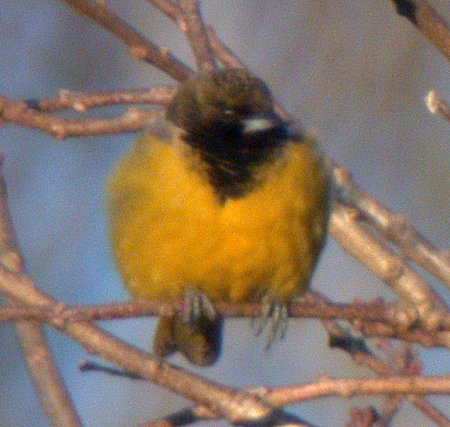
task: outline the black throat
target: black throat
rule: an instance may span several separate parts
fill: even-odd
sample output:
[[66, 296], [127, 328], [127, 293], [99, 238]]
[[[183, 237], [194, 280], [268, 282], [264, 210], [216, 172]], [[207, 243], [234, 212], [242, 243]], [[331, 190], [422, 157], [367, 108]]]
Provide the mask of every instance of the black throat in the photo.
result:
[[208, 178], [222, 204], [229, 198], [241, 198], [258, 185], [258, 181], [255, 175], [259, 166], [274, 159], [287, 140], [288, 134], [286, 126], [281, 122], [279, 126], [268, 129], [244, 133], [241, 125], [232, 124], [219, 124], [215, 126], [187, 133], [184, 138], [186, 143], [198, 151], [202, 159], [207, 165]]

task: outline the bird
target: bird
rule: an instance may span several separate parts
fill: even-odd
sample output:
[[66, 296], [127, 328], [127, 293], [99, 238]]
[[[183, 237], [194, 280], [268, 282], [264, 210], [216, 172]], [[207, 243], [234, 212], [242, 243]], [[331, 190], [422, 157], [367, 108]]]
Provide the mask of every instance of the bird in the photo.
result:
[[145, 130], [118, 163], [108, 178], [106, 189], [111, 247], [116, 266], [128, 292], [136, 299], [181, 302], [182, 309], [170, 317], [161, 317], [154, 336], [153, 353], [162, 358], [178, 351], [191, 363], [198, 366], [209, 366], [216, 362], [221, 352], [222, 320], [213, 306], [217, 302], [262, 302], [262, 316], [257, 329], [260, 333], [271, 320], [269, 343], [283, 335], [287, 323], [289, 302], [305, 293], [325, 242], [330, 208], [330, 180], [325, 160], [316, 140], [303, 131], [296, 122], [283, 119], [276, 111], [271, 91], [263, 81], [244, 68], [222, 68], [211, 71], [194, 73], [178, 86], [162, 120]]

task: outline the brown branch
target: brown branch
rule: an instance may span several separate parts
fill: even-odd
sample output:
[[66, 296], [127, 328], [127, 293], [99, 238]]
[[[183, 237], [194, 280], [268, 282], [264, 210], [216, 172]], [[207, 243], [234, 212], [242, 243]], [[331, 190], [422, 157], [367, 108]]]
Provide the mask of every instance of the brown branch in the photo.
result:
[[377, 427], [389, 427], [400, 409], [401, 405], [404, 401], [404, 396], [400, 395], [392, 395], [387, 398], [385, 405], [384, 411], [379, 414], [379, 418], [377, 422]]
[[[169, 364], [149, 356], [123, 343], [87, 322], [70, 323], [62, 322], [56, 317], [49, 320], [51, 325], [78, 340], [89, 351], [97, 352], [110, 361], [135, 374], [140, 375], [197, 402], [206, 405], [216, 413], [225, 415], [227, 419], [233, 422], [244, 420], [265, 418], [273, 414], [272, 407], [249, 393], [219, 386], [175, 368]], [[376, 267], [381, 274], [405, 299], [411, 301], [418, 306], [420, 317], [430, 329], [442, 324], [448, 313], [444, 311], [445, 306], [436, 295], [432, 294], [428, 287], [418, 275], [414, 276], [409, 270], [405, 273], [404, 264], [394, 262], [390, 253], [384, 253]], [[69, 3], [111, 31], [128, 45], [135, 56], [142, 57], [170, 74], [158, 61], [163, 60], [157, 55], [164, 54], [163, 50], [150, 43], [153, 50], [148, 50], [148, 42], [117, 16], [100, 4], [87, 0], [79, 1], [65, 0]], [[24, 274], [18, 274], [5, 268], [0, 268], [0, 285], [5, 286], [4, 292], [15, 301], [27, 304], [46, 305], [54, 313], [61, 307], [53, 299], [38, 291]], [[420, 393], [443, 393], [442, 389], [436, 389], [436, 377], [401, 377], [384, 379], [384, 383], [374, 383], [373, 380], [363, 381], [362, 390], [368, 394], [379, 392], [388, 393], [411, 393], [411, 387], [421, 387]], [[316, 384], [321, 390], [314, 389], [316, 393], [342, 394], [346, 396], [359, 391], [358, 380], [336, 380], [338, 384], [332, 384], [328, 380], [328, 388], [324, 388], [326, 380]], [[441, 377], [440, 382], [442, 387], [446, 387], [448, 393], [450, 377]], [[174, 78], [184, 79], [191, 70], [187, 69], [176, 77], [174, 72]], [[409, 325], [413, 319], [406, 321], [396, 317], [397, 324]], [[362, 326], [378, 327], [380, 322], [370, 321]], [[299, 391], [299, 387], [289, 387], [290, 397]], [[207, 60], [201, 60], [203, 69], [212, 66]], [[380, 266], [381, 260], [388, 261], [387, 271]], [[279, 396], [279, 390], [269, 389], [269, 394]], [[72, 121], [65, 124], [69, 129], [78, 122]], [[33, 120], [39, 121], [44, 118], [36, 115]], [[204, 48], [202, 54], [196, 54], [197, 61], [205, 52]], [[161, 0], [154, 0], [154, 3], [169, 3]], [[416, 285], [417, 277], [422, 281], [420, 286]], [[169, 68], [173, 66], [170, 62], [164, 66]], [[198, 23], [202, 24], [200, 17], [197, 13]], [[401, 2], [424, 4], [425, 2]], [[197, 2], [185, 0], [192, 5]], [[94, 129], [101, 127], [98, 122]], [[186, 20], [178, 21], [186, 25]], [[395, 382], [386, 383], [387, 379]], [[202, 36], [205, 43], [208, 39]], [[112, 129], [109, 122], [108, 129]], [[443, 308], [436, 311], [436, 307]], [[68, 135], [60, 133], [63, 137]], [[399, 391], [401, 384], [403, 388]]]
[[363, 322], [355, 321], [350, 323], [354, 329], [359, 331], [364, 337], [393, 338], [400, 339], [407, 342], [420, 344], [427, 347], [436, 346], [441, 346], [450, 347], [450, 334], [447, 330], [442, 332], [436, 331], [429, 331], [425, 329], [418, 328], [414, 328], [404, 331], [398, 331], [391, 327], [380, 322]]
[[42, 130], [57, 139], [64, 139], [68, 137], [81, 136], [92, 136], [108, 134], [115, 134], [142, 130], [157, 118], [161, 116], [161, 112], [146, 112], [136, 109], [131, 109], [120, 116], [109, 118], [77, 119], [67, 119], [40, 112], [33, 108], [30, 108], [26, 102], [18, 102], [10, 101], [5, 98], [0, 96], [0, 118], [5, 121], [32, 128]]
[[192, 72], [192, 70], [172, 55], [167, 48], [160, 47], [148, 40], [125, 22], [122, 18], [117, 15], [103, 4], [92, 0], [63, 0], [73, 7], [80, 14], [94, 21], [112, 33], [129, 47], [131, 55], [136, 58], [147, 62], [158, 68], [176, 80], [185, 80]]
[[198, 68], [202, 71], [211, 71], [216, 68], [215, 59], [211, 48], [203, 21], [201, 16], [199, 0], [180, 0], [179, 4], [181, 9], [182, 15], [184, 19], [184, 24], [182, 29], [190, 43]]
[[436, 91], [432, 90], [427, 95], [425, 99], [426, 105], [429, 110], [432, 114], [438, 114], [445, 118], [446, 120], [450, 122], [450, 108], [446, 100], [439, 95]]
[[180, 6], [176, 3], [170, 0], [146, 0], [150, 3], [156, 7], [162, 12], [169, 18], [177, 24], [180, 29], [184, 28], [185, 24], [184, 18]]
[[425, 398], [421, 396], [418, 396], [414, 394], [409, 394], [408, 398], [413, 404], [425, 414], [433, 421], [439, 426], [444, 427], [450, 427], [450, 420], [439, 410], [434, 406]]
[[[388, 285], [417, 312], [419, 318], [427, 328], [432, 329], [436, 328], [447, 314], [445, 303], [420, 276], [403, 260], [360, 224], [360, 216], [358, 212], [352, 209], [336, 203], [330, 222], [330, 229], [339, 244], [352, 256], [360, 261], [381, 280]], [[413, 311], [399, 310], [399, 316], [410, 316], [411, 323], [416, 320]]]
[[[410, 346], [409, 344], [403, 351], [392, 348], [388, 346], [392, 353], [387, 362], [380, 359], [372, 354], [365, 354], [359, 353], [354, 355], [353, 358], [358, 364], [367, 366], [375, 372], [381, 377], [386, 377], [392, 375], [418, 375], [420, 372], [413, 363], [416, 360], [411, 357]], [[405, 397], [400, 394], [395, 395], [391, 395], [387, 397], [384, 410], [379, 414], [379, 418], [377, 422], [377, 427], [385, 427], [389, 426], [392, 420], [397, 413]], [[398, 365], [394, 368], [396, 361]], [[410, 368], [414, 366], [414, 370]]]
[[406, 17], [424, 36], [450, 60], [450, 29], [447, 23], [429, 3], [425, 0], [393, 0], [399, 14]]
[[441, 280], [450, 288], [450, 259], [437, 249], [423, 236], [417, 231], [407, 219], [400, 215], [391, 211], [385, 206], [363, 191], [352, 181], [350, 173], [346, 169], [334, 166], [334, 180], [337, 190], [339, 199], [344, 203], [358, 209], [366, 220], [387, 239], [399, 247], [404, 255], [434, 275]]
[[[97, 354], [131, 373], [156, 383], [210, 409], [232, 422], [264, 419], [272, 414], [272, 405], [279, 406], [303, 399], [335, 394], [347, 396], [357, 393], [360, 388], [363, 394], [394, 393], [402, 393], [438, 394], [450, 392], [450, 378], [440, 377], [406, 378], [402, 377], [379, 380], [348, 380], [320, 381], [317, 385], [311, 384], [270, 390], [262, 397], [269, 400], [269, 405], [254, 395], [212, 383], [173, 366], [128, 345], [91, 324], [84, 322], [62, 324], [56, 322], [50, 324], [76, 340], [91, 353]], [[27, 277], [0, 267], [0, 287], [5, 294], [17, 301], [28, 305], [49, 306], [56, 310], [58, 306], [55, 300], [38, 290]]]
[[167, 106], [173, 97], [174, 90], [171, 86], [159, 86], [148, 89], [132, 90], [127, 90], [108, 92], [79, 93], [66, 90], [62, 90], [58, 93], [58, 97], [40, 100], [30, 100], [24, 101], [28, 106], [40, 112], [45, 112], [50, 113], [67, 109], [72, 109], [79, 112], [84, 112], [90, 109], [105, 106], [113, 106], [123, 104], [145, 104]]
[[[344, 348], [356, 363], [368, 367], [380, 376], [385, 377], [398, 373], [402, 374], [415, 375], [421, 372], [414, 363], [410, 346], [406, 346], [404, 351], [400, 352], [392, 349], [391, 354], [387, 354], [388, 358], [387, 362], [382, 360], [369, 351], [360, 351], [358, 347]], [[440, 426], [449, 427], [450, 422], [443, 413], [436, 408], [424, 397], [411, 394], [406, 397], [421, 411]], [[322, 320], [322, 323], [330, 337], [336, 336], [345, 337], [349, 333], [341, 327], [335, 320]], [[330, 303], [327, 298], [317, 292], [310, 292], [307, 297], [308, 300], [317, 303], [326, 304]], [[380, 423], [390, 418], [394, 413], [400, 401], [400, 394], [396, 400], [390, 402], [392, 405], [389, 412], [384, 412], [381, 416]], [[394, 370], [391, 365], [397, 360], [400, 369]], [[385, 344], [382, 347], [386, 354], [391, 347]], [[356, 322], [352, 322], [354, 326]]]
[[[198, 406], [185, 408], [160, 420], [141, 424], [140, 427], [149, 427], [161, 425], [180, 426], [187, 425], [202, 420], [217, 420], [219, 417], [206, 407]], [[449, 427], [447, 418], [437, 409], [427, 401], [424, 397], [410, 394], [406, 397], [416, 406], [440, 426], [445, 427]], [[361, 353], [353, 354], [353, 359], [359, 364], [367, 366], [376, 372], [381, 376], [385, 377], [391, 374], [392, 370], [387, 363], [374, 356]], [[131, 379], [143, 380], [141, 378], [130, 375], [126, 372], [109, 367], [101, 365], [95, 362], [83, 361], [80, 364], [80, 370], [85, 371], [91, 371], [103, 373], [108, 375], [124, 377]], [[355, 422], [348, 426], [353, 427], [366, 425], [363, 420], [367, 420], [368, 412], [371, 412], [373, 417], [379, 418], [373, 408], [369, 408], [363, 411], [358, 410], [352, 411], [352, 418]], [[259, 390], [252, 390], [258, 394]], [[382, 418], [379, 419], [382, 423]]]
[[[258, 397], [210, 382], [201, 377], [180, 369], [127, 344], [92, 324], [88, 322], [80, 322], [63, 324], [53, 321], [50, 325], [74, 339], [90, 353], [96, 354], [130, 373], [151, 381], [192, 401], [208, 407], [232, 422], [263, 419], [272, 414], [273, 408]], [[19, 303], [51, 308], [57, 311], [58, 303], [48, 295], [38, 290], [30, 279], [25, 274], [17, 274], [5, 268], [0, 265], [0, 288], [3, 294]]]
[[[448, 346], [450, 341], [450, 319], [448, 315], [441, 330], [432, 332], [420, 327], [406, 329], [406, 326], [398, 323], [397, 305], [387, 305], [380, 302], [345, 304], [335, 304], [328, 302], [300, 302], [292, 303], [289, 308], [289, 315], [294, 318], [318, 318], [324, 320], [344, 320], [350, 322], [352, 326], [366, 336], [371, 337], [390, 337], [420, 344], [429, 347]], [[181, 308], [181, 303], [155, 301], [137, 301], [89, 306], [66, 306], [62, 304], [52, 308], [9, 306], [0, 307], [0, 322], [24, 320], [35, 320], [63, 324], [72, 322], [153, 316], [171, 316]], [[245, 317], [256, 318], [261, 316], [261, 304], [256, 302], [242, 303], [216, 302], [215, 306], [218, 313], [225, 317]]]
[[[87, 306], [72, 306], [60, 305], [53, 309], [37, 307], [14, 307], [0, 306], [0, 322], [23, 320], [55, 321], [68, 322], [99, 320], [108, 320], [122, 318], [151, 316], [170, 317], [182, 308], [182, 303], [175, 303], [170, 301], [150, 300], [135, 301]], [[385, 323], [393, 327], [400, 328], [405, 325], [398, 323], [396, 304], [385, 304], [379, 301], [368, 303], [359, 302], [352, 304], [333, 303], [321, 301], [319, 302], [294, 302], [289, 305], [289, 315], [294, 318], [311, 318], [334, 319], [352, 321], [372, 321]], [[224, 317], [235, 318], [245, 317], [250, 318], [257, 318], [261, 316], [261, 302], [252, 302], [240, 303], [219, 301], [215, 303], [216, 311]], [[450, 317], [448, 315], [445, 327], [450, 331]]]
[[[238, 58], [217, 35], [214, 29], [209, 26], [205, 26], [206, 36], [209, 45], [216, 59], [221, 62], [224, 66], [232, 68], [243, 68], [248, 69], [244, 62]], [[176, 3], [170, 0], [146, 0], [164, 13], [169, 18], [176, 23], [180, 30], [184, 32], [186, 27], [186, 24], [181, 7]], [[290, 118], [287, 112], [275, 98], [274, 100], [275, 110], [284, 120], [288, 120]]]
[[[29, 321], [21, 321], [16, 324], [16, 329], [20, 343], [34, 387], [49, 421], [50, 425], [57, 427], [75, 427], [81, 425], [80, 421], [71, 401], [52, 354], [48, 346], [43, 327], [39, 324]], [[1, 170], [2, 157], [0, 163], [0, 265], [13, 273], [22, 274], [24, 270], [23, 260], [17, 248], [15, 236], [9, 211], [6, 200], [6, 187]], [[6, 298], [9, 303], [13, 305], [14, 301], [10, 298]]]
[[323, 378], [314, 383], [274, 388], [268, 388], [261, 392], [261, 397], [272, 404], [277, 407], [281, 407], [295, 403], [320, 397], [331, 396], [338, 396], [348, 398], [356, 395], [392, 394], [397, 393], [406, 395], [411, 393], [420, 395], [435, 394], [440, 395], [450, 394], [450, 376], [394, 376], [388, 378], [366, 379], [335, 379]]

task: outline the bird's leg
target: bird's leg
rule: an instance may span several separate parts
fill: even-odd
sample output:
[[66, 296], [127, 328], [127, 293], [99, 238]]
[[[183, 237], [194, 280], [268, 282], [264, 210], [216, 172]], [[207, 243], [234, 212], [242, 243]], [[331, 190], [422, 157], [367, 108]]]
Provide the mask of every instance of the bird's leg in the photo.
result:
[[282, 339], [285, 335], [288, 324], [288, 311], [287, 304], [268, 295], [262, 298], [262, 309], [261, 316], [256, 326], [256, 335], [260, 335], [270, 322], [270, 328], [268, 333], [266, 349], [269, 349], [273, 342], [278, 339]]
[[180, 319], [182, 323], [189, 325], [192, 331], [196, 331], [198, 328], [198, 323], [201, 318], [205, 318], [210, 321], [213, 321], [217, 316], [216, 310], [207, 296], [197, 288], [194, 286], [189, 286], [184, 290], [183, 301], [183, 307], [180, 314]]

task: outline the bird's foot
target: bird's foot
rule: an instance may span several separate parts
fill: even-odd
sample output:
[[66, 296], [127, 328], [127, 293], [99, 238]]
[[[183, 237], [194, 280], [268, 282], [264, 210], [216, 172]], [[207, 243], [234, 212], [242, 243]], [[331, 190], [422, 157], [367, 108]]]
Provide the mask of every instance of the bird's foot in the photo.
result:
[[215, 309], [207, 295], [194, 286], [188, 286], [184, 292], [182, 309], [180, 315], [180, 319], [183, 324], [189, 325], [192, 331], [196, 331], [198, 328], [199, 320], [203, 318], [212, 321], [216, 319], [217, 315]]
[[269, 296], [265, 296], [262, 300], [262, 309], [261, 316], [256, 325], [256, 331], [255, 335], [260, 335], [266, 327], [270, 324], [267, 339], [266, 349], [269, 349], [274, 341], [280, 339], [284, 338], [288, 324], [288, 311], [287, 304]]

